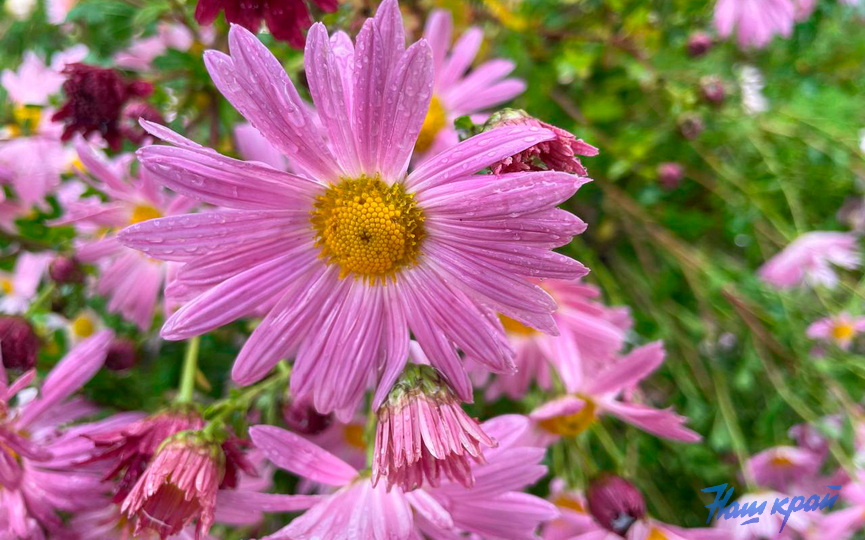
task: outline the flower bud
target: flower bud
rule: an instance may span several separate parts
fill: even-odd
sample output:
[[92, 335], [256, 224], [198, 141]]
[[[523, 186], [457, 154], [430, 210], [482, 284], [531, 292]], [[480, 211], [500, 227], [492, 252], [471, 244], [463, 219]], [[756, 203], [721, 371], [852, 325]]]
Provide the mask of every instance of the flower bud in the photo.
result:
[[682, 117], [679, 121], [679, 129], [682, 136], [689, 140], [696, 139], [704, 131], [705, 127], [702, 119], [700, 116], [693, 114], [689, 114]]
[[726, 97], [726, 91], [722, 79], [716, 76], [705, 76], [700, 81], [700, 92], [703, 99], [713, 105], [719, 105], [723, 103]]
[[713, 46], [713, 38], [707, 33], [698, 31], [693, 33], [689, 38], [687, 44], [687, 50], [690, 57], [695, 58], [700, 57], [708, 53]]
[[388, 489], [398, 484], [405, 492], [421, 487], [425, 481], [434, 486], [438, 486], [442, 474], [466, 487], [473, 487], [474, 479], [470, 461], [484, 463], [480, 445], [494, 448], [498, 444], [486, 434], [477, 421], [468, 416], [443, 377], [432, 366], [409, 364], [391, 391], [387, 399], [377, 411], [378, 420], [372, 474], [373, 486], [383, 477], [387, 477]]
[[684, 168], [679, 163], [673, 162], [666, 162], [659, 164], [657, 171], [659, 183], [666, 189], [671, 190], [678, 187], [684, 175]]
[[624, 538], [631, 527], [635, 522], [645, 516], [646, 512], [645, 500], [639, 490], [632, 484], [619, 476], [611, 475], [604, 475], [592, 482], [586, 496], [590, 512], [600, 526]]
[[0, 316], [0, 354], [2, 354], [2, 363], [8, 369], [30, 370], [35, 366], [40, 343], [38, 338], [29, 322], [21, 316]]
[[292, 431], [305, 435], [316, 435], [326, 430], [333, 423], [333, 414], [324, 415], [318, 412], [311, 403], [305, 402], [299, 402], [287, 397], [282, 407], [283, 418], [286, 424]]
[[59, 256], [53, 260], [49, 266], [49, 277], [55, 282], [59, 284], [78, 284], [83, 282], [85, 277], [83, 269], [78, 261], [73, 257]]
[[104, 364], [106, 368], [112, 371], [120, 371], [128, 369], [134, 366], [138, 362], [138, 357], [135, 344], [131, 340], [124, 338], [116, 338], [112, 343], [110, 347]]

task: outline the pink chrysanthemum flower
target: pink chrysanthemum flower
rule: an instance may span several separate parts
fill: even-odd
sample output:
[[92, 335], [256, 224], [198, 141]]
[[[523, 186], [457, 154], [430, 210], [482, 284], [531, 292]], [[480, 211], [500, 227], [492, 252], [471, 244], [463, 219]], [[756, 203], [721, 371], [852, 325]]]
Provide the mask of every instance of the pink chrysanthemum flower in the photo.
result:
[[207, 534], [214, 521], [217, 492], [225, 474], [225, 455], [220, 445], [204, 439], [199, 432], [182, 432], [164, 441], [150, 464], [122, 503], [121, 512], [131, 520], [136, 520], [135, 534], [145, 530], [155, 531], [162, 538], [178, 533], [193, 520], [197, 520], [196, 535]]
[[512, 99], [524, 91], [527, 85], [520, 79], [506, 77], [516, 67], [511, 60], [495, 59], [481, 63], [470, 70], [483, 41], [483, 32], [477, 27], [470, 28], [458, 38], [451, 49], [453, 26], [450, 12], [445, 10], [433, 10], [427, 19], [424, 36], [431, 48], [435, 76], [433, 95], [416, 144], [417, 151], [432, 156], [458, 143], [459, 137], [453, 126], [454, 120], [460, 116], [473, 115], [479, 123], [485, 120], [483, 112]]
[[25, 312], [36, 295], [40, 283], [45, 275], [53, 256], [49, 253], [38, 253], [22, 252], [17, 258], [12, 272], [0, 271], [0, 314], [17, 314]]
[[287, 155], [299, 174], [289, 174], [258, 163], [232, 160], [160, 127], [149, 125], [152, 132], [177, 146], [150, 146], [139, 151], [140, 162], [169, 188], [231, 210], [164, 218], [134, 225], [121, 232], [121, 242], [151, 256], [182, 263], [176, 280], [193, 288], [198, 295], [169, 318], [161, 331], [164, 339], [179, 340], [198, 335], [254, 312], [264, 301], [280, 298], [243, 347], [232, 372], [235, 381], [246, 385], [262, 378], [280, 359], [295, 356], [290, 392], [298, 398], [310, 397], [319, 412], [337, 411], [347, 419], [374, 378], [381, 377], [375, 406], [379, 405], [406, 363], [410, 331], [463, 400], [471, 400], [471, 386], [456, 349], [498, 372], [513, 371], [512, 352], [491, 309], [545, 332], [555, 333], [554, 301], [528, 277], [574, 279], [588, 272], [580, 263], [551, 251], [585, 228], [581, 220], [557, 207], [589, 179], [558, 172], [530, 172], [493, 176], [475, 174], [498, 160], [556, 135], [535, 127], [507, 127], [478, 135], [430, 159], [410, 174], [405, 174], [431, 96], [433, 77], [430, 48], [423, 39], [406, 50], [397, 2], [386, 0], [359, 33], [356, 49], [343, 32], [329, 38], [322, 24], [311, 27], [306, 49], [306, 73], [324, 130], [320, 130], [278, 61], [252, 34], [237, 25], [230, 30], [231, 56], [208, 50], [204, 59], [219, 89], [271, 143]]
[[847, 506], [846, 508], [838, 509], [822, 517], [818, 522], [818, 530], [821, 538], [831, 538], [844, 539], [853, 538], [856, 533], [862, 531], [865, 526], [865, 480], [862, 476], [861, 472], [841, 489], [840, 498]]
[[65, 78], [62, 71], [66, 65], [83, 61], [88, 53], [87, 46], [80, 44], [58, 53], [54, 53], [49, 66], [33, 51], [25, 52], [23, 61], [17, 71], [3, 70], [0, 82], [7, 92], [9, 100], [18, 106], [31, 105], [43, 106], [48, 105], [50, 97], [60, 92]]
[[585, 533], [598, 531], [598, 526], [588, 509], [588, 504], [584, 495], [581, 491], [568, 489], [564, 480], [560, 478], [554, 478], [550, 483], [550, 493], [548, 500], [554, 504], [559, 512], [559, 516], [544, 525], [541, 537], [545, 540], [569, 540]]
[[[827, 531], [820, 525], [818, 529], [813, 529], [817, 517], [815, 512], [805, 512], [801, 511], [789, 513], [789, 518], [781, 512], [771, 512], [774, 501], [788, 499], [800, 494], [784, 493], [766, 490], [747, 494], [729, 504], [738, 504], [740, 508], [752, 504], [761, 505], [764, 501], [768, 501], [766, 509], [758, 521], [742, 525], [750, 519], [746, 516], [728, 519], [715, 517], [714, 529], [722, 534], [720, 540], [762, 540], [766, 539], [785, 540], [844, 538], [843, 536], [826, 535]], [[803, 494], [806, 498], [814, 492]], [[826, 489], [825, 484], [821, 489]]]
[[[276, 39], [287, 42], [297, 48], [302, 48], [304, 44], [303, 31], [312, 23], [306, 0], [198, 0], [195, 13], [195, 17], [198, 22], [205, 25], [213, 22], [221, 11], [225, 11], [225, 17], [228, 22], [240, 25], [254, 32], [258, 31], [261, 25], [262, 19], [267, 23], [268, 30]], [[325, 12], [337, 11], [337, 0], [309, 0]]]
[[763, 451], [756, 454], [749, 459], [746, 465], [758, 486], [786, 492], [795, 484], [808, 481], [818, 473], [822, 463], [822, 457], [807, 449], [788, 446], [777, 446]]
[[730, 37], [735, 30], [737, 37], [737, 42], [740, 48], [762, 48], [769, 44], [775, 35], [780, 35], [786, 38], [792, 34], [796, 13], [792, 0], [718, 0], [714, 9], [714, 25], [719, 34], [723, 37]]
[[861, 257], [856, 236], [850, 233], [836, 232], [811, 232], [802, 235], [789, 244], [785, 249], [765, 263], [759, 270], [759, 275], [762, 280], [781, 289], [793, 288], [806, 283], [810, 285], [821, 285], [832, 288], [838, 283], [838, 277], [832, 265], [851, 270], [861, 265]]
[[162, 23], [158, 26], [156, 35], [138, 39], [132, 42], [128, 48], [115, 54], [114, 61], [117, 66], [128, 70], [144, 71], [150, 69], [154, 59], [164, 54], [169, 49], [187, 51], [194, 43], [193, 35], [187, 27], [177, 24]]
[[637, 348], [626, 355], [612, 359], [603, 366], [592, 367], [582, 362], [575, 362], [571, 365], [564, 363], [563, 379], [568, 395], [549, 402], [534, 410], [530, 416], [537, 424], [539, 435], [542, 440], [563, 436], [571, 437], [579, 435], [595, 422], [600, 414], [607, 413], [657, 436], [684, 442], [698, 442], [702, 437], [683, 425], [687, 419], [669, 410], [661, 410], [621, 399], [623, 392], [629, 391], [658, 368], [664, 360], [665, 352], [660, 341]]
[[534, 381], [546, 391], [552, 388], [550, 366], [554, 367], [563, 377], [572, 371], [568, 368], [560, 369], [561, 362], [580, 362], [593, 366], [601, 362], [605, 362], [619, 351], [624, 344], [626, 334], [633, 325], [627, 308], [608, 307], [599, 302], [600, 292], [596, 286], [580, 282], [549, 279], [538, 284], [557, 302], [557, 309], [553, 316], [561, 333], [567, 334], [568, 340], [542, 333], [505, 316], [500, 317], [509, 340], [516, 351], [515, 360], [517, 372], [509, 375], [497, 375], [487, 390], [487, 396], [493, 399], [503, 394], [513, 399], [521, 399]]
[[[383, 476], [389, 489], [396, 485], [409, 492], [423, 485], [425, 481], [432, 486], [440, 486], [440, 477], [445, 477], [468, 488], [474, 485], [470, 462], [483, 463], [482, 447], [493, 447], [497, 444], [482, 430], [478, 422], [467, 415], [447, 384], [433, 367], [421, 364], [409, 364], [378, 411], [374, 459], [372, 467], [372, 482], [375, 487]], [[415, 351], [416, 356], [423, 353]]]
[[484, 423], [483, 429], [499, 441], [499, 447], [485, 451], [487, 463], [474, 465], [475, 486], [471, 489], [445, 480], [439, 488], [426, 487], [406, 494], [398, 486], [389, 491], [383, 485], [373, 486], [370, 478], [302, 437], [272, 426], [254, 426], [249, 430], [254, 444], [278, 467], [334, 488], [333, 492], [317, 497], [290, 495], [274, 495], [272, 501], [285, 505], [295, 503], [297, 508], [308, 507], [307, 511], [267, 539], [326, 538], [330, 540], [372, 539], [407, 540], [420, 537], [451, 538], [473, 533], [483, 538], [533, 539], [540, 523], [556, 516], [555, 507], [547, 501], [518, 491], [535, 482], [545, 474], [546, 468], [541, 463], [545, 449], [520, 445], [529, 426], [524, 416], [502, 416]]
[[[59, 427], [95, 411], [84, 402], [67, 399], [97, 373], [103, 362], [112, 338], [111, 331], [103, 331], [73, 348], [47, 376], [37, 391], [26, 389], [35, 378], [35, 370], [28, 371], [9, 385], [5, 370], [0, 369], [0, 531], [6, 531], [14, 538], [32, 540], [44, 538], [46, 534], [59, 534], [65, 529], [59, 512], [75, 512], [100, 504], [101, 490], [98, 473], [75, 465], [77, 459], [83, 459], [93, 446], [80, 437], [96, 426], [79, 426], [64, 432]], [[11, 403], [17, 394], [17, 406]]]
[[118, 243], [116, 231], [121, 227], [165, 215], [172, 215], [188, 211], [194, 201], [182, 196], [171, 194], [160, 188], [147, 171], [141, 171], [139, 178], [130, 178], [128, 174], [129, 160], [123, 158], [112, 164], [80, 138], [75, 143], [82, 165], [96, 180], [87, 179], [109, 198], [107, 202], [95, 197], [67, 201], [64, 206], [64, 215], [50, 223], [54, 225], [74, 225], [85, 238], [77, 240], [76, 257], [82, 262], [98, 264], [102, 270], [96, 285], [96, 292], [109, 298], [108, 310], [120, 314], [144, 330], [150, 327], [166, 275], [166, 266], [163, 262], [146, 257]]
[[865, 317], [853, 317], [846, 313], [841, 313], [835, 316], [824, 318], [814, 322], [807, 328], [806, 333], [807, 337], [831, 342], [845, 350], [849, 348], [853, 340], [860, 332], [865, 331]]

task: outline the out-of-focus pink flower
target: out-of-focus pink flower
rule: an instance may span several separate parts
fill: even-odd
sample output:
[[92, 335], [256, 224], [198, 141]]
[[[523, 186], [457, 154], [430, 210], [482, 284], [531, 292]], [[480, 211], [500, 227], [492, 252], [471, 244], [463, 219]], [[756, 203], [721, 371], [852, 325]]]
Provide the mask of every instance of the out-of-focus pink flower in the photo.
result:
[[32, 51], [25, 52], [23, 61], [16, 72], [6, 68], [0, 77], [0, 82], [7, 92], [9, 100], [18, 105], [35, 105], [44, 106], [48, 104], [48, 98], [60, 92], [65, 76], [61, 73], [66, 65], [83, 61], [88, 53], [86, 45], [79, 44], [59, 53], [55, 53], [49, 66], [37, 54]]
[[600, 528], [588, 510], [588, 504], [583, 493], [575, 490], [568, 490], [563, 479], [555, 477], [550, 483], [550, 494], [548, 498], [556, 507], [559, 512], [559, 516], [544, 525], [542, 537], [545, 540], [568, 540], [577, 537], [581, 534], [591, 532], [598, 532]]
[[168, 193], [157, 185], [148, 171], [142, 170], [138, 178], [128, 177], [129, 159], [122, 158], [112, 164], [86, 142], [79, 138], [74, 142], [84, 168], [95, 179], [87, 179], [107, 196], [107, 202], [97, 198], [67, 200], [64, 205], [64, 215], [48, 224], [55, 225], [74, 225], [81, 235], [76, 244], [76, 257], [83, 262], [99, 264], [101, 271], [96, 287], [97, 292], [109, 298], [108, 310], [122, 315], [139, 326], [143, 331], [151, 325], [166, 273], [165, 263], [142, 256], [137, 252], [121, 245], [117, 239], [116, 231], [124, 226], [159, 217], [188, 211], [193, 203], [189, 198]]
[[844, 540], [851, 538], [865, 527], [865, 481], [860, 473], [842, 488], [840, 497], [847, 504], [846, 508], [836, 510], [824, 516], [819, 520], [818, 529], [822, 538]]
[[796, 22], [801, 22], [806, 20], [810, 17], [817, 5], [817, 0], [793, 0], [795, 5], [795, 18]]
[[837, 285], [838, 277], [831, 265], [851, 270], [861, 265], [861, 257], [856, 236], [850, 233], [821, 231], [803, 234], [788, 245], [785, 249], [765, 263], [759, 270], [759, 275], [762, 280], [781, 289], [789, 289], [806, 283], [810, 285], [821, 285], [831, 288]]
[[[223, 9], [227, 21], [244, 27], [253, 32], [258, 32], [263, 18], [266, 23], [269, 31], [276, 39], [287, 42], [296, 48], [302, 48], [304, 44], [303, 30], [309, 27], [312, 21], [307, 6], [307, 0], [198, 0], [195, 15], [196, 20], [203, 25], [211, 24]], [[334, 12], [337, 8], [337, 0], [309, 0], [325, 12]]]
[[[609, 414], [657, 436], [684, 442], [698, 442], [702, 437], [683, 425], [687, 419], [668, 409], [662, 410], [652, 408], [642, 404], [622, 400], [622, 393], [633, 388], [661, 365], [665, 356], [663, 346], [659, 341], [636, 349], [624, 356], [612, 359], [603, 366], [590, 366], [583, 362], [563, 363], [562, 376], [568, 395], [546, 403], [533, 411], [529, 416], [536, 422], [539, 439], [545, 442], [560, 436], [577, 436], [588, 428], [603, 413]], [[561, 358], [574, 358], [572, 340], [563, 335], [556, 341]]]
[[433, 10], [427, 19], [424, 35], [432, 50], [433, 67], [435, 72], [433, 96], [416, 144], [416, 149], [427, 158], [459, 143], [459, 137], [453, 126], [454, 119], [469, 114], [479, 123], [486, 119], [484, 112], [514, 98], [525, 90], [526, 84], [520, 79], [507, 77], [516, 66], [511, 60], [495, 59], [483, 62], [471, 68], [483, 41], [483, 33], [480, 28], [471, 27], [453, 42], [453, 25], [450, 12], [443, 10]]
[[[253, 312], [264, 302], [279, 298], [241, 350], [231, 376], [244, 385], [261, 379], [287, 354], [295, 357], [290, 393], [298, 399], [310, 399], [321, 413], [336, 412], [340, 419], [351, 418], [365, 391], [380, 373], [374, 406], [378, 407], [406, 363], [409, 329], [463, 401], [471, 398], [471, 382], [456, 350], [498, 372], [513, 372], [513, 355], [500, 324], [487, 310], [499, 312], [545, 332], [555, 333], [553, 300], [529, 278], [577, 279], [588, 272], [581, 263], [552, 251], [583, 229], [583, 222], [556, 206], [571, 197], [587, 179], [552, 171], [507, 174], [496, 178], [476, 174], [498, 160], [555, 136], [551, 131], [530, 127], [507, 127], [474, 136], [406, 174], [431, 93], [433, 77], [430, 47], [423, 40], [406, 49], [397, 2], [385, 0], [359, 33], [352, 67], [342, 61], [353, 47], [345, 33], [330, 37], [322, 24], [311, 27], [305, 55], [307, 80], [324, 130], [319, 130], [279, 62], [254, 35], [236, 24], [229, 32], [231, 56], [211, 50], [204, 57], [217, 86], [262, 134], [289, 157], [298, 174], [292, 175], [258, 163], [230, 159], [159, 126], [147, 126], [174, 146], [150, 146], [138, 151], [141, 164], [170, 189], [230, 209], [154, 220], [130, 226], [119, 234], [122, 242], [150, 256], [180, 262], [177, 281], [192, 286], [196, 296], [167, 320], [160, 335], [174, 341], [207, 332]], [[337, 372], [342, 384], [332, 384]]]
[[69, 12], [77, 4], [78, 0], [46, 0], [47, 4], [47, 9], [48, 21], [52, 24], [59, 25], [64, 23]]
[[486, 464], [473, 464], [476, 482], [472, 490], [444, 479], [439, 488], [426, 487], [407, 493], [397, 486], [389, 491], [382, 485], [374, 487], [369, 477], [359, 474], [354, 468], [299, 436], [272, 426], [255, 426], [249, 430], [254, 444], [277, 466], [321, 484], [334, 487], [335, 491], [318, 497], [282, 495], [274, 495], [271, 504], [308, 510], [281, 530], [266, 538], [273, 540], [311, 537], [344, 540], [359, 538], [405, 540], [426, 536], [436, 538], [453, 538], [472, 532], [482, 538], [508, 538], [526, 540], [533, 538], [540, 523], [556, 516], [555, 507], [547, 501], [518, 491], [535, 482], [545, 474], [546, 468], [540, 464], [545, 452], [543, 448], [525, 446], [521, 443], [529, 426], [525, 417], [511, 415], [496, 418], [484, 423], [483, 429], [499, 442], [499, 447], [485, 451]]
[[714, 9], [714, 25], [719, 34], [723, 37], [729, 37], [735, 31], [739, 48], [762, 48], [769, 44], [775, 35], [789, 37], [792, 33], [795, 17], [795, 9], [792, 0], [718, 0]]
[[116, 65], [124, 69], [143, 71], [150, 69], [152, 63], [155, 58], [164, 54], [169, 48], [181, 51], [186, 51], [192, 46], [194, 39], [191, 32], [183, 25], [163, 23], [158, 26], [156, 35], [134, 40], [128, 48], [115, 54], [114, 59]]
[[[18, 214], [26, 214], [34, 205], [44, 210], [50, 209], [44, 198], [57, 189], [60, 184], [62, 172], [67, 171], [72, 161], [71, 153], [61, 142], [56, 134], [51, 132], [53, 127], [46, 125], [44, 114], [38, 132], [26, 137], [17, 137], [0, 143], [0, 184], [10, 184], [19, 202]], [[7, 210], [0, 208], [0, 219], [5, 218]], [[16, 213], [14, 207], [9, 217]]]
[[646, 504], [641, 492], [632, 484], [623, 478], [613, 475], [606, 475], [592, 481], [586, 493], [586, 498], [590, 512], [596, 522], [604, 528], [621, 536], [625, 536], [634, 524], [646, 515]]
[[750, 458], [746, 465], [758, 486], [788, 493], [795, 484], [808, 482], [818, 473], [822, 463], [821, 456], [807, 449], [788, 446], [777, 446], [763, 451]]
[[835, 316], [821, 319], [813, 323], [807, 328], [806, 333], [807, 337], [832, 342], [841, 348], [845, 350], [849, 348], [853, 340], [860, 332], [865, 331], [865, 317], [851, 317], [847, 312], [843, 312]]
[[697, 58], [703, 56], [710, 51], [714, 44], [713, 38], [705, 32], [698, 31], [690, 35], [687, 42], [687, 50], [690, 57]]
[[[98, 424], [78, 426], [64, 431], [59, 427], [93, 412], [93, 408], [83, 402], [68, 398], [96, 374], [103, 362], [112, 338], [111, 331], [103, 331], [73, 348], [47, 376], [40, 386], [38, 392], [25, 390], [35, 378], [35, 371], [28, 371], [10, 385], [5, 370], [0, 369], [0, 530], [11, 534], [12, 538], [35, 540], [64, 532], [64, 525], [59, 512], [75, 512], [101, 505], [101, 491], [98, 471], [76, 466], [77, 462], [86, 457], [93, 446], [80, 435], [111, 426], [118, 418]], [[12, 400], [17, 394], [17, 406], [12, 406]]]
[[[750, 518], [744, 516], [728, 519], [722, 517], [714, 522], [714, 529], [723, 533], [722, 539], [737, 540], [762, 540], [766, 539], [781, 540], [798, 540], [803, 538], [824, 539], [844, 538], [839, 536], [825, 535], [826, 531], [821, 527], [815, 531], [810, 531], [814, 523], [815, 513], [802, 511], [790, 513], [789, 518], [780, 512], [771, 512], [774, 501], [792, 498], [791, 494], [774, 491], [761, 491], [748, 494], [729, 504], [737, 504], [739, 508], [753, 505], [758, 506], [766, 501], [766, 508], [757, 522], [742, 524]], [[782, 526], [786, 518], [786, 524]], [[812, 494], [808, 493], [805, 498]]]
[[246, 122], [238, 125], [234, 128], [234, 140], [239, 154], [246, 160], [264, 163], [276, 169], [286, 171], [288, 167], [285, 156], [276, 148], [254, 127]]
[[36, 295], [40, 283], [45, 275], [53, 256], [50, 252], [38, 253], [23, 252], [18, 255], [12, 273], [0, 271], [0, 309], [0, 313], [9, 314], [17, 314], [25, 312]]
[[[409, 364], [378, 411], [374, 459], [372, 467], [372, 482], [375, 487], [383, 476], [389, 489], [396, 485], [407, 492], [422, 486], [426, 482], [433, 487], [438, 487], [442, 476], [469, 488], [474, 485], [470, 462], [483, 462], [482, 446], [491, 447], [497, 445], [481, 428], [478, 422], [464, 412], [459, 401], [437, 371], [428, 365]], [[425, 360], [418, 348], [414, 347], [414, 361]]]
[[681, 164], [674, 162], [665, 162], [658, 165], [657, 172], [659, 182], [663, 188], [670, 190], [676, 189], [679, 185], [685, 174], [684, 168]]

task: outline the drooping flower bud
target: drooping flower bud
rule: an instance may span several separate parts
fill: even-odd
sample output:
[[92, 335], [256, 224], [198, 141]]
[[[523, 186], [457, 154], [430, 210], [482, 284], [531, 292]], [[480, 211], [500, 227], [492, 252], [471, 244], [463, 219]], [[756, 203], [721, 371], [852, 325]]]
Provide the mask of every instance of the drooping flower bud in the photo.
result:
[[207, 439], [200, 431], [187, 431], [176, 434], [163, 443], [150, 464], [122, 503], [121, 512], [129, 519], [135, 521], [135, 536], [149, 529], [163, 538], [179, 533], [187, 525], [197, 520], [196, 537], [206, 534], [213, 523], [217, 492], [225, 474], [225, 455], [220, 444]]
[[492, 115], [484, 126], [485, 131], [508, 125], [538, 127], [550, 130], [556, 135], [555, 139], [538, 143], [523, 151], [493, 164], [491, 168], [494, 174], [528, 171], [549, 170], [561, 171], [585, 176], [587, 171], [577, 156], [594, 156], [598, 154], [598, 149], [575, 137], [567, 131], [534, 118], [524, 111], [506, 108]]
[[326, 430], [333, 423], [333, 414], [324, 415], [318, 412], [311, 403], [305, 402], [299, 402], [287, 397], [282, 407], [283, 418], [286, 424], [292, 431], [305, 435], [316, 435]]
[[660, 164], [659, 165], [657, 171], [659, 183], [666, 189], [671, 190], [678, 187], [684, 175], [684, 168], [679, 163], [673, 162], [665, 162]]
[[378, 411], [372, 478], [374, 486], [384, 476], [387, 480], [389, 489], [396, 484], [406, 491], [416, 489], [426, 482], [437, 487], [442, 474], [453, 481], [470, 488], [474, 483], [470, 460], [483, 464], [481, 446], [494, 447], [498, 444], [485, 433], [477, 421], [471, 418], [463, 411], [457, 398], [442, 376], [431, 366], [409, 364]]
[[704, 100], [714, 105], [720, 105], [725, 101], [726, 95], [726, 90], [722, 79], [717, 76], [706, 76], [700, 79], [700, 93]]
[[0, 354], [2, 354], [2, 364], [8, 369], [30, 370], [35, 366], [40, 343], [38, 338], [29, 322], [25, 318], [18, 316], [0, 316]]
[[611, 475], [605, 475], [593, 481], [590, 485], [586, 496], [590, 513], [602, 527], [624, 538], [631, 527], [635, 522], [645, 516], [646, 512], [645, 500], [639, 490], [632, 484], [619, 476]]
[[205, 424], [199, 413], [189, 410], [181, 411], [167, 410], [148, 417], [111, 432], [90, 436], [96, 447], [96, 453], [88, 462], [106, 461], [111, 464], [109, 472], [105, 475], [104, 480], [115, 478], [119, 480], [113, 501], [119, 503], [124, 500], [147, 467], [157, 450], [164, 441], [177, 433], [189, 430], [201, 429]]
[[710, 35], [704, 32], [699, 31], [693, 33], [689, 38], [687, 44], [687, 50], [690, 57], [697, 58], [706, 54], [710, 51], [714, 44], [713, 39]]
[[65, 122], [62, 140], [69, 140], [76, 132], [85, 137], [94, 132], [99, 132], [113, 150], [119, 150], [122, 139], [120, 128], [121, 113], [128, 100], [135, 97], [145, 97], [152, 93], [152, 85], [141, 81], [126, 82], [116, 70], [101, 68], [79, 63], [67, 65], [63, 71], [67, 78], [62, 87], [67, 99], [63, 106], [53, 115], [52, 120]]
[[78, 284], [83, 282], [85, 275], [80, 263], [73, 257], [59, 256], [53, 260], [49, 266], [49, 275], [52, 280], [59, 284]]
[[705, 127], [704, 123], [701, 117], [695, 114], [685, 114], [679, 121], [679, 130], [683, 137], [689, 140], [696, 139], [704, 131]]
[[138, 357], [135, 344], [131, 340], [124, 338], [116, 338], [112, 343], [110, 347], [104, 364], [106, 368], [112, 371], [120, 371], [128, 369], [134, 366], [138, 362]]

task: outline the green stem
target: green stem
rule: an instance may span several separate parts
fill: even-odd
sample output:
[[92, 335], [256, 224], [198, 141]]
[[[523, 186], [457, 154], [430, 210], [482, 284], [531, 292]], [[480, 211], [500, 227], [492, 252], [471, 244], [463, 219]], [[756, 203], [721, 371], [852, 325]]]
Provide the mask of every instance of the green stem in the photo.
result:
[[714, 376], [715, 390], [721, 414], [731, 438], [732, 444], [744, 478], [750, 492], [754, 492], [756, 488], [756, 484], [751, 471], [748, 465], [748, 459], [749, 453], [743, 436], [738, 424], [735, 419], [734, 408], [731, 401], [725, 375], [719, 370], [715, 370]]
[[200, 337], [196, 336], [188, 341], [182, 369], [179, 391], [176, 400], [177, 403], [191, 403], [193, 400], [193, 396], [195, 384], [195, 378], [197, 370], [198, 355], [200, 346]]
[[37, 312], [53, 294], [56, 289], [56, 285], [53, 282], [42, 289], [38, 296], [32, 301], [24, 316], [30, 316]]

